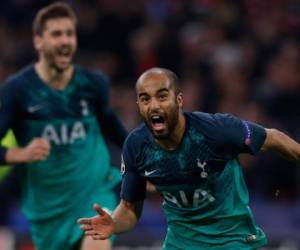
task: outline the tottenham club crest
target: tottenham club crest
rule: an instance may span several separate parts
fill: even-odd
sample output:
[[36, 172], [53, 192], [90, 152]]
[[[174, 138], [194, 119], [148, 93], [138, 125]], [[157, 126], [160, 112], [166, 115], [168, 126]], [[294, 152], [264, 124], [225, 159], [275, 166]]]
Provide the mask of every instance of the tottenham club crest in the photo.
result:
[[82, 99], [80, 100], [81, 112], [83, 116], [87, 116], [89, 113], [88, 102], [86, 100]]
[[207, 164], [204, 160], [204, 162], [200, 162], [202, 161], [198, 158], [197, 159], [197, 166], [202, 169], [201, 175], [200, 173], [201, 178], [206, 178], [208, 177], [208, 173], [206, 172], [205, 167]]

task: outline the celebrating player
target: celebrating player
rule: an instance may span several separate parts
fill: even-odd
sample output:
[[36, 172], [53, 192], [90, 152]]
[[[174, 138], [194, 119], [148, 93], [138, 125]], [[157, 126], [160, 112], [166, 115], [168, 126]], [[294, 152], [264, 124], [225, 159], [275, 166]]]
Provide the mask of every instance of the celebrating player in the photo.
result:
[[137, 102], [144, 123], [130, 133], [123, 147], [123, 161], [122, 165], [123, 179], [121, 194], [121, 201], [111, 217], [97, 204], [93, 205], [99, 216], [78, 219], [86, 235], [90, 235], [95, 239], [106, 239], [113, 233], [121, 233], [132, 229], [139, 219], [145, 194], [147, 180], [152, 183], [164, 198], [163, 209], [167, 218], [168, 228], [163, 248], [167, 250], [184, 250], [207, 249], [221, 250], [238, 249], [256, 249], [266, 244], [267, 240], [262, 230], [255, 224], [252, 213], [248, 205], [248, 193], [237, 156], [241, 153], [255, 154], [261, 150], [274, 150], [289, 159], [299, 163], [300, 156], [300, 145], [285, 134], [275, 129], [267, 129], [257, 124], [226, 114], [211, 114], [198, 112], [186, 113], [182, 111], [183, 97], [179, 90], [177, 76], [169, 70], [160, 68], [153, 68], [141, 75], [136, 84]]
[[22, 181], [22, 209], [30, 222], [33, 241], [37, 250], [106, 250], [111, 248], [111, 241], [94, 242], [91, 237], [82, 237], [83, 233], [76, 223], [76, 219], [83, 214], [90, 217], [95, 213], [92, 208], [92, 203], [99, 202], [108, 210], [113, 210], [118, 201], [112, 189], [121, 179], [119, 173], [115, 168], [111, 168], [109, 153], [103, 137], [107, 137], [121, 147], [126, 137], [126, 132], [109, 105], [109, 83], [106, 77], [102, 73], [90, 71], [73, 64], [72, 59], [77, 47], [76, 28], [76, 17], [73, 11], [67, 4], [58, 2], [41, 9], [36, 15], [33, 25], [33, 33], [34, 45], [38, 55], [38, 62], [28, 66], [13, 76], [4, 84], [0, 94], [1, 107], [0, 112], [0, 137], [4, 136], [8, 129], [12, 128], [20, 147], [11, 149], [0, 147], [0, 163], [20, 164], [20, 169]]

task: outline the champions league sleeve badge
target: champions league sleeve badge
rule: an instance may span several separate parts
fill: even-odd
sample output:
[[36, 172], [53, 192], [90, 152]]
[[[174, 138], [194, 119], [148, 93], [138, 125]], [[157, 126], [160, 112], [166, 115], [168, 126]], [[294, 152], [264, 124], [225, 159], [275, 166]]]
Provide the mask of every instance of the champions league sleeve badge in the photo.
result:
[[245, 142], [244, 140], [245, 145], [250, 145], [251, 143], [251, 131], [247, 122], [246, 121], [242, 121], [246, 129], [246, 135]]
[[123, 158], [123, 154], [121, 157], [121, 169], [120, 169], [122, 176], [125, 172], [125, 163]]

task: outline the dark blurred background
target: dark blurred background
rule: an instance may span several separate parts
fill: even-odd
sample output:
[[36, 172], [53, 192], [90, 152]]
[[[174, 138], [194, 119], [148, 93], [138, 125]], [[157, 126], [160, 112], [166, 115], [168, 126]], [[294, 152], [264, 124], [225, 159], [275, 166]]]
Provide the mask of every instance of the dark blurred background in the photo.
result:
[[[76, 58], [76, 63], [101, 70], [110, 76], [112, 84], [112, 104], [129, 131], [140, 122], [136, 107], [134, 87], [137, 77], [146, 69], [157, 66], [169, 68], [181, 77], [185, 110], [189, 111], [198, 110], [208, 112], [226, 112], [261, 124], [266, 127], [277, 127], [300, 142], [300, 0], [244, 0], [238, 1], [202, 0], [74, 0], [68, 2], [77, 12], [79, 19], [78, 33], [79, 49]], [[249, 190], [251, 203], [257, 222], [264, 230], [268, 236], [270, 243], [266, 249], [295, 250], [300, 249], [300, 170], [295, 166], [271, 153], [260, 153], [258, 157], [240, 156]], [[32, 44], [31, 24], [37, 9], [54, 1], [33, 0], [3, 0], [0, 7], [0, 83], [23, 66], [35, 60], [35, 55]], [[0, 250], [26, 250], [33, 249], [28, 232], [28, 224], [19, 211], [19, 191], [13, 172], [2, 178], [0, 172]], [[159, 249], [167, 227], [160, 208], [161, 198], [153, 192], [148, 197], [141, 221], [135, 230], [118, 238], [115, 249], [123, 250], [128, 249]], [[113, 163], [118, 166], [120, 151], [111, 146]]]

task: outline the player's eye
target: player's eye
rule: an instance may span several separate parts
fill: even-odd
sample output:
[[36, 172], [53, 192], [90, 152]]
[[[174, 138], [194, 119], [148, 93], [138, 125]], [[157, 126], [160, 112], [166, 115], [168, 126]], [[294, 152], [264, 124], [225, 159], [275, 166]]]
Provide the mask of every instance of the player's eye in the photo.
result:
[[163, 95], [159, 95], [159, 97], [158, 97], [160, 101], [166, 100], [168, 96], [167, 94], [161, 94]]
[[53, 37], [57, 37], [61, 36], [62, 32], [60, 31], [56, 31], [52, 32], [52, 34]]
[[65, 33], [67, 33], [67, 36], [71, 37], [75, 35], [75, 32], [73, 30], [69, 30]]
[[149, 100], [150, 98], [147, 96], [143, 96], [139, 98], [141, 99], [139, 101], [144, 104], [146, 104]]

